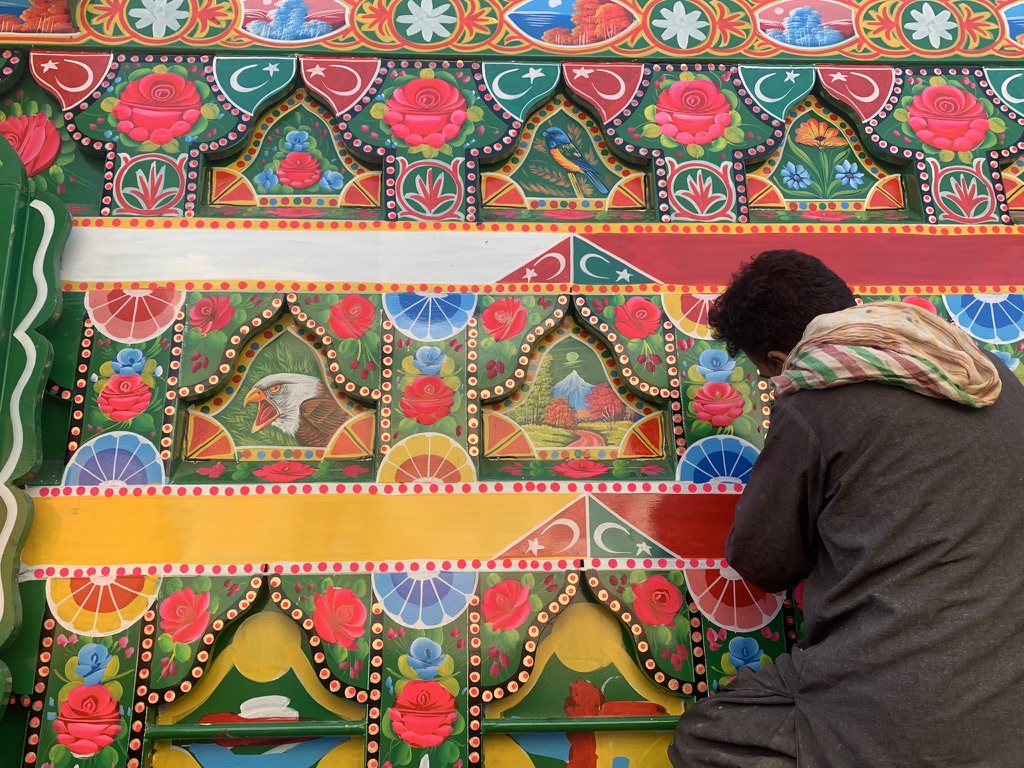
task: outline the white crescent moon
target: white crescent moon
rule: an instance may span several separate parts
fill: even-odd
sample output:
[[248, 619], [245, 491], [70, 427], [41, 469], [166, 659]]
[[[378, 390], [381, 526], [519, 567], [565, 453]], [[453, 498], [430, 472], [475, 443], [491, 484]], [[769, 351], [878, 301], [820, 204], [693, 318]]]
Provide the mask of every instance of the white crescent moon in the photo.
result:
[[866, 97], [859, 96], [852, 91], [848, 85], [847, 89], [847, 94], [852, 98], [864, 104], [869, 104], [880, 96], [880, 90], [875, 80], [868, 76], [854, 70], [850, 70], [848, 74], [859, 78], [869, 83], [872, 87], [872, 91], [870, 95]]
[[773, 71], [759, 78], [754, 85], [753, 91], [755, 98], [762, 103], [773, 103], [781, 101], [785, 99], [789, 92], [788, 90], [784, 95], [778, 98], [769, 98], [765, 96], [761, 90], [761, 84], [767, 80], [775, 76], [779, 72]]
[[524, 91], [517, 93], [509, 93], [502, 90], [500, 86], [500, 80], [505, 76], [513, 72], [517, 72], [521, 69], [518, 67], [506, 70], [498, 74], [493, 80], [491, 84], [491, 90], [497, 98], [515, 99], [524, 96], [530, 91], [529, 87]]
[[341, 64], [332, 64], [327, 68], [334, 69], [340, 69], [348, 72], [352, 74], [355, 80], [355, 85], [352, 89], [340, 91], [330, 88], [323, 84], [318, 86], [338, 96], [345, 97], [351, 96], [357, 94], [363, 87], [363, 83], [357, 71], [351, 67]]
[[613, 71], [608, 69], [596, 69], [595, 72], [601, 72], [614, 78], [619, 84], [618, 90], [612, 94], [607, 93], [601, 90], [595, 85], [593, 88], [594, 93], [601, 96], [607, 100], [614, 101], [624, 96], [626, 92], [626, 88], [624, 80]]
[[594, 543], [609, 553], [614, 554], [632, 554], [628, 551], [624, 551], [614, 550], [603, 543], [603, 536], [608, 530], [615, 529], [620, 530], [629, 537], [629, 531], [623, 526], [613, 522], [607, 522], [597, 526], [594, 531]]
[[539, 257], [531, 266], [536, 267], [549, 258], [554, 259], [558, 265], [558, 268], [552, 273], [552, 277], [558, 275], [561, 271], [565, 269], [566, 261], [564, 256], [555, 252], [549, 252]]
[[239, 81], [239, 76], [243, 73], [251, 69], [257, 68], [259, 64], [251, 64], [242, 67], [235, 71], [231, 76], [229, 80], [230, 86], [239, 92], [246, 93], [252, 92], [258, 90], [266, 85], [266, 81], [254, 87], [246, 87], [241, 85]]
[[62, 60], [68, 64], [72, 64], [79, 67], [87, 73], [86, 81], [82, 86], [72, 87], [67, 85], [57, 77], [56, 72], [52, 77], [54, 83], [64, 90], [73, 93], [80, 93], [91, 89], [93, 84], [94, 73], [88, 66], [79, 61], [69, 58]]
[[999, 94], [1004, 101], [1011, 104], [1024, 104], [1024, 98], [1014, 98], [1009, 95], [1007, 88], [1010, 83], [1018, 78], [1024, 77], [1024, 72], [1017, 72], [1006, 79], [1002, 84], [999, 90]]
[[590, 253], [581, 257], [579, 264], [580, 270], [591, 277], [598, 278], [607, 277], [607, 275], [600, 275], [589, 270], [586, 263], [591, 259], [594, 258], [598, 259], [607, 264], [609, 259], [598, 253]]
[[575, 545], [579, 541], [580, 535], [580, 530], [578, 525], [575, 521], [563, 519], [559, 519], [553, 521], [543, 529], [541, 530], [540, 535], [543, 536], [552, 528], [556, 526], [563, 526], [568, 528], [572, 533], [572, 539], [565, 547], [552, 554], [556, 554], [567, 551]]

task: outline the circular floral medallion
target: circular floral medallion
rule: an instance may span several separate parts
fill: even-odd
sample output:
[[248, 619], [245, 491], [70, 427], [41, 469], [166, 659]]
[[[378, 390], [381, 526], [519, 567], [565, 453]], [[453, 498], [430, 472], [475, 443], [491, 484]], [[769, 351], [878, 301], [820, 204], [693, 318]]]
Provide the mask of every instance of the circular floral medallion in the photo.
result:
[[452, 483], [472, 482], [476, 480], [473, 463], [466, 450], [449, 438], [438, 434], [422, 434], [409, 437], [393, 446], [382, 462], [378, 474], [378, 482], [389, 483], [425, 482]]
[[943, 299], [952, 320], [973, 337], [984, 342], [1003, 344], [1016, 342], [1024, 338], [1024, 295], [1012, 294], [992, 294], [976, 295], [945, 295]]
[[66, 630], [89, 637], [107, 636], [123, 630], [138, 621], [154, 602], [159, 590], [159, 578], [154, 576], [130, 575], [92, 575], [72, 578], [52, 578], [47, 581], [46, 594], [48, 605], [55, 618]]
[[720, 568], [684, 569], [684, 574], [689, 592], [697, 607], [704, 616], [719, 627], [736, 632], [749, 632], [758, 630], [767, 625], [780, 611], [785, 598], [784, 594], [766, 593], [746, 581], [731, 567]]
[[711, 339], [712, 335], [708, 322], [708, 313], [718, 294], [670, 294], [662, 297], [665, 312], [676, 327], [688, 336], [701, 339]]
[[65, 470], [62, 485], [74, 486], [122, 487], [132, 485], [164, 484], [165, 478], [159, 452], [151, 442], [133, 433], [124, 431], [105, 432], [81, 446], [72, 457]]
[[759, 451], [755, 446], [745, 440], [733, 436], [723, 435], [714, 435], [698, 440], [688, 447], [678, 468], [678, 477], [679, 481], [699, 484], [712, 483], [746, 483]]
[[427, 629], [443, 626], [459, 616], [467, 607], [476, 589], [477, 575], [471, 572], [429, 571], [412, 573], [402, 572], [376, 573], [372, 578], [373, 590], [388, 615], [400, 625], [411, 628]]
[[476, 295], [466, 293], [432, 294], [420, 293], [396, 293], [384, 295], [384, 307], [387, 314], [397, 329], [410, 338], [421, 341], [437, 341], [449, 338], [466, 327], [476, 307]]
[[88, 291], [85, 296], [85, 306], [91, 320], [104, 335], [113, 340], [128, 343], [142, 342], [155, 338], [171, 326], [184, 303], [186, 292], [167, 289], [111, 289]]

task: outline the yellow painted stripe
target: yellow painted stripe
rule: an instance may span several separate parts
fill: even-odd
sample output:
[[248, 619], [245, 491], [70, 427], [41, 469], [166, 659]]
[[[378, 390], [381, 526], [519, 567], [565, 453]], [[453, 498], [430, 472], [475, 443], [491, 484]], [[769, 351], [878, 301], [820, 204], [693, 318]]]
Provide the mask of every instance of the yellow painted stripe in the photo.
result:
[[27, 566], [56, 565], [90, 566], [129, 563], [186, 563], [190, 564], [437, 559], [490, 559], [577, 498], [577, 494], [530, 494], [527, 504], [519, 494], [384, 495], [296, 495], [152, 497], [41, 497], [34, 499], [35, 517], [21, 558]]

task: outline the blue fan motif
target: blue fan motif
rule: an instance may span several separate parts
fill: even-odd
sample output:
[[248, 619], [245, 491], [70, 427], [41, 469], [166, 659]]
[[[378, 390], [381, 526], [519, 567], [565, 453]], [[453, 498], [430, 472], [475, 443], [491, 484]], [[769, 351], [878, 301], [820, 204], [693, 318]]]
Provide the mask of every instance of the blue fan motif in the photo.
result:
[[394, 572], [375, 574], [372, 578], [374, 592], [388, 615], [400, 625], [411, 628], [427, 629], [443, 626], [459, 616], [467, 607], [476, 589], [477, 577], [475, 573], [446, 571], [424, 572]]
[[122, 431], [105, 433], [81, 446], [72, 457], [64, 473], [62, 484], [73, 486], [103, 486], [110, 487], [161, 484], [165, 482], [163, 467], [158, 450], [151, 442], [133, 433]]
[[980, 341], [999, 344], [1016, 342], [1024, 338], [1024, 295], [1012, 294], [958, 295], [944, 295], [944, 302], [952, 320], [969, 334]]
[[721, 435], [714, 435], [696, 441], [688, 447], [678, 469], [678, 477], [679, 481], [698, 484], [713, 483], [746, 483], [759, 451], [755, 446], [745, 440], [733, 436]]
[[473, 314], [476, 306], [476, 295], [466, 293], [431, 294], [413, 293], [395, 293], [384, 295], [384, 308], [388, 316], [398, 330], [413, 339], [421, 341], [437, 341], [449, 338], [465, 328]]

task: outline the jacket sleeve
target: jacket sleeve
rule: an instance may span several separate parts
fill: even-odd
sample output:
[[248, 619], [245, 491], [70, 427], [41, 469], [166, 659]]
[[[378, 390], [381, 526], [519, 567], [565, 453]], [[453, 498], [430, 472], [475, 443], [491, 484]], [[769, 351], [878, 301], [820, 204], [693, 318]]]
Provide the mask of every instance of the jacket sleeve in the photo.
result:
[[765, 591], [776, 592], [792, 588], [808, 575], [815, 562], [816, 522], [822, 508], [825, 467], [820, 445], [816, 435], [791, 402], [796, 395], [786, 395], [777, 400], [764, 448], [757, 460], [736, 508], [734, 523], [727, 542], [726, 556], [730, 566], [751, 583]]

